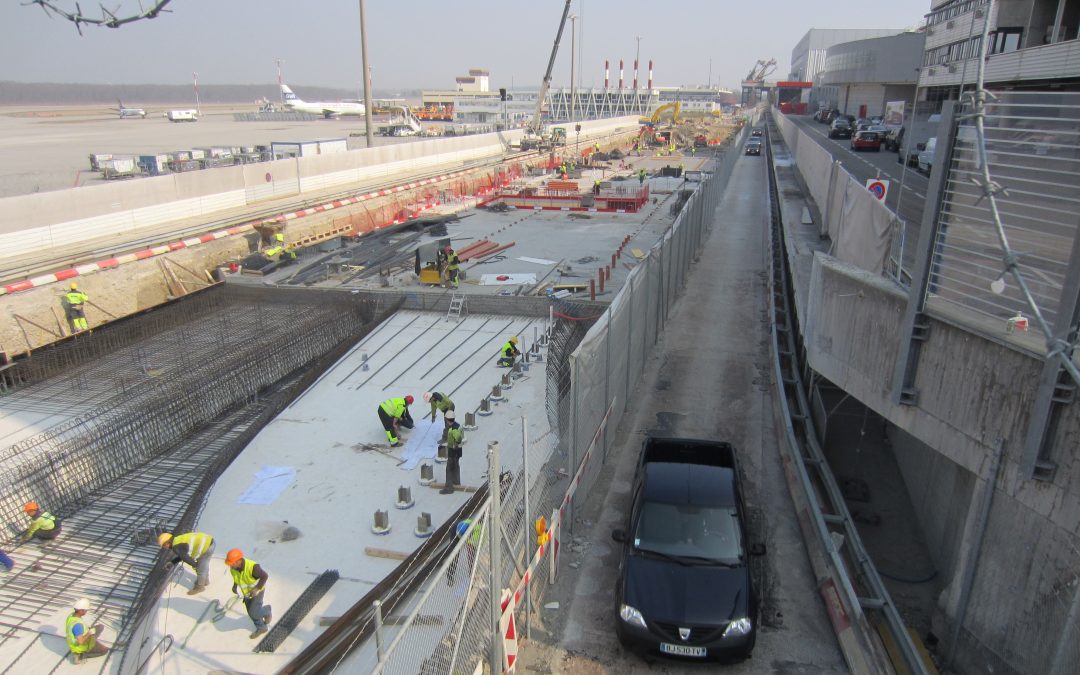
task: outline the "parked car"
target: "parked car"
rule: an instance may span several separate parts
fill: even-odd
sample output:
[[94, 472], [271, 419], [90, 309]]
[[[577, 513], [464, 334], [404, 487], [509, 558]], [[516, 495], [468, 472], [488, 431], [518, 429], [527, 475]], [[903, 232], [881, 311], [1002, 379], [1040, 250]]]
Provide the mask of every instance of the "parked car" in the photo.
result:
[[751, 137], [747, 142], [745, 149], [745, 155], [756, 155], [760, 156], [762, 151], [762, 146], [763, 146], [761, 137]]
[[622, 544], [615, 597], [616, 634], [626, 649], [680, 658], [733, 660], [750, 656], [756, 640], [758, 606], [748, 556], [765, 554], [764, 545], [748, 543], [745, 507], [734, 448], [726, 442], [648, 436], [644, 442], [634, 481], [628, 527], [612, 531], [612, 539]]
[[828, 109], [822, 116], [819, 121], [825, 124], [830, 124], [839, 115], [839, 111], [835, 109]]
[[899, 143], [898, 163], [912, 165], [917, 165], [919, 153], [923, 151], [929, 138], [936, 137], [941, 120], [941, 114], [935, 113], [925, 117], [921, 116], [917, 117], [909, 124], [905, 124], [905, 132]]
[[831, 123], [828, 135], [829, 139], [838, 138], [851, 138], [852, 130], [850, 125], [846, 117], [838, 117]]
[[902, 142], [905, 131], [903, 126], [899, 127], [893, 127], [888, 129], [885, 135], [884, 141], [884, 145], [887, 150], [894, 151], [898, 151]]
[[923, 147], [918, 154], [918, 170], [922, 173], [929, 175], [932, 170], [933, 161], [936, 148], [936, 137], [932, 137], [924, 144], [919, 144]]
[[876, 132], [868, 130], [863, 130], [852, 135], [850, 145], [851, 150], [856, 151], [867, 149], [872, 149], [879, 152], [882, 144], [881, 136]]
[[851, 121], [853, 132], [858, 131], [860, 126], [864, 126], [868, 127], [872, 125], [871, 121], [867, 118], [857, 118]]
[[883, 125], [884, 118], [881, 116], [873, 116], [869, 118], [871, 123], [875, 125]]

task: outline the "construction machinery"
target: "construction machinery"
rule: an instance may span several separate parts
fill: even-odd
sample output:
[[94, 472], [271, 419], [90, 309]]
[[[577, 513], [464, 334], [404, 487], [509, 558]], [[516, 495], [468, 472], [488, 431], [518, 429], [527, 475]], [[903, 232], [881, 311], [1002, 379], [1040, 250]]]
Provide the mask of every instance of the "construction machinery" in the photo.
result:
[[745, 78], [742, 84], [742, 105], [746, 106], [751, 104], [751, 99], [756, 91], [764, 87], [764, 81], [766, 77], [775, 71], [777, 66], [775, 58], [770, 58], [767, 60], [758, 59]]
[[545, 74], [537, 96], [535, 111], [520, 141], [520, 147], [523, 151], [540, 147], [545, 141], [541, 132], [541, 117], [543, 105], [550, 86], [552, 73], [560, 42], [569, 13], [572, 0], [566, 0], [564, 8]]
[[[660, 143], [668, 143], [671, 138], [671, 133], [679, 121], [681, 106], [679, 100], [659, 106], [650, 117], [643, 117], [638, 120], [641, 127], [639, 134], [639, 141], [645, 145], [654, 145]], [[671, 112], [671, 125], [665, 132], [658, 127], [661, 120], [667, 112]]]

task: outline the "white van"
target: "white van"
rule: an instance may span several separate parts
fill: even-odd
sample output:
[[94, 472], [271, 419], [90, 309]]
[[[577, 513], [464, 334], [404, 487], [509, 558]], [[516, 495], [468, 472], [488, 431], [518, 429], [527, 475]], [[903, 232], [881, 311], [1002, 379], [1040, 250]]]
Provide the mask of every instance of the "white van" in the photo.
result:
[[172, 122], [195, 122], [198, 118], [197, 111], [188, 109], [189, 110], [172, 110], [165, 113], [165, 117]]
[[918, 170], [927, 175], [931, 173], [935, 151], [936, 151], [936, 136], [928, 139], [923, 148], [918, 155]]

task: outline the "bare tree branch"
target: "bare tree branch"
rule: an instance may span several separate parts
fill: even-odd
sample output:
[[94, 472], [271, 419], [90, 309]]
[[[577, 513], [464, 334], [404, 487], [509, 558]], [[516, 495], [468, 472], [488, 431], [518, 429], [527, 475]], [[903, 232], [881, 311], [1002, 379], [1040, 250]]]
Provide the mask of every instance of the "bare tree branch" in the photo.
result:
[[101, 19], [84, 15], [78, 2], [75, 3], [75, 11], [71, 12], [60, 7], [51, 0], [29, 0], [23, 5], [39, 5], [50, 18], [55, 15], [63, 18], [73, 23], [81, 36], [82, 34], [82, 24], [117, 28], [125, 24], [145, 19], [154, 19], [163, 11], [167, 12], [172, 11], [163, 8], [172, 0], [156, 0], [150, 9], [143, 10], [140, 2], [140, 13], [124, 16], [118, 16], [119, 6], [115, 10], [110, 10], [99, 4]]

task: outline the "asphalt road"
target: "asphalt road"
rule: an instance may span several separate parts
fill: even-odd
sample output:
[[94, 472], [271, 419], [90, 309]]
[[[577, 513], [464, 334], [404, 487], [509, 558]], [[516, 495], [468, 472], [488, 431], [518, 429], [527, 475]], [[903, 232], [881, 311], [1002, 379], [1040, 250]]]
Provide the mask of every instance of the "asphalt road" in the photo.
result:
[[917, 171], [915, 167], [906, 167], [897, 161], [898, 153], [883, 149], [879, 152], [850, 150], [850, 139], [828, 139], [828, 125], [814, 121], [811, 117], [790, 115], [785, 117], [814, 138], [859, 181], [863, 182], [871, 178], [883, 178], [891, 181], [885, 204], [906, 223], [905, 242], [905, 268], [910, 269], [921, 223], [928, 184], [928, 178]]
[[733, 673], [847, 673], [809, 564], [783, 472], [775, 427], [766, 306], [767, 200], [765, 157], [740, 156], [699, 261], [691, 268], [686, 290], [674, 307], [669, 324], [648, 365], [597, 481], [586, 489], [575, 510], [574, 539], [564, 549], [558, 583], [545, 591], [544, 603], [559, 602], [559, 609], [540, 609], [530, 640], [522, 643], [520, 665], [529, 673], [620, 673], [641, 672], [692, 673], [713, 672], [714, 665], [658, 660], [651, 662], [623, 650], [614, 633], [615, 609], [614, 593], [619, 557], [618, 545], [609, 538], [612, 529], [626, 526], [634, 467], [645, 433], [656, 431], [670, 435], [730, 440], [740, 455], [751, 519], [750, 540], [766, 544], [766, 555], [756, 559], [761, 613], [754, 657], [724, 670]]

